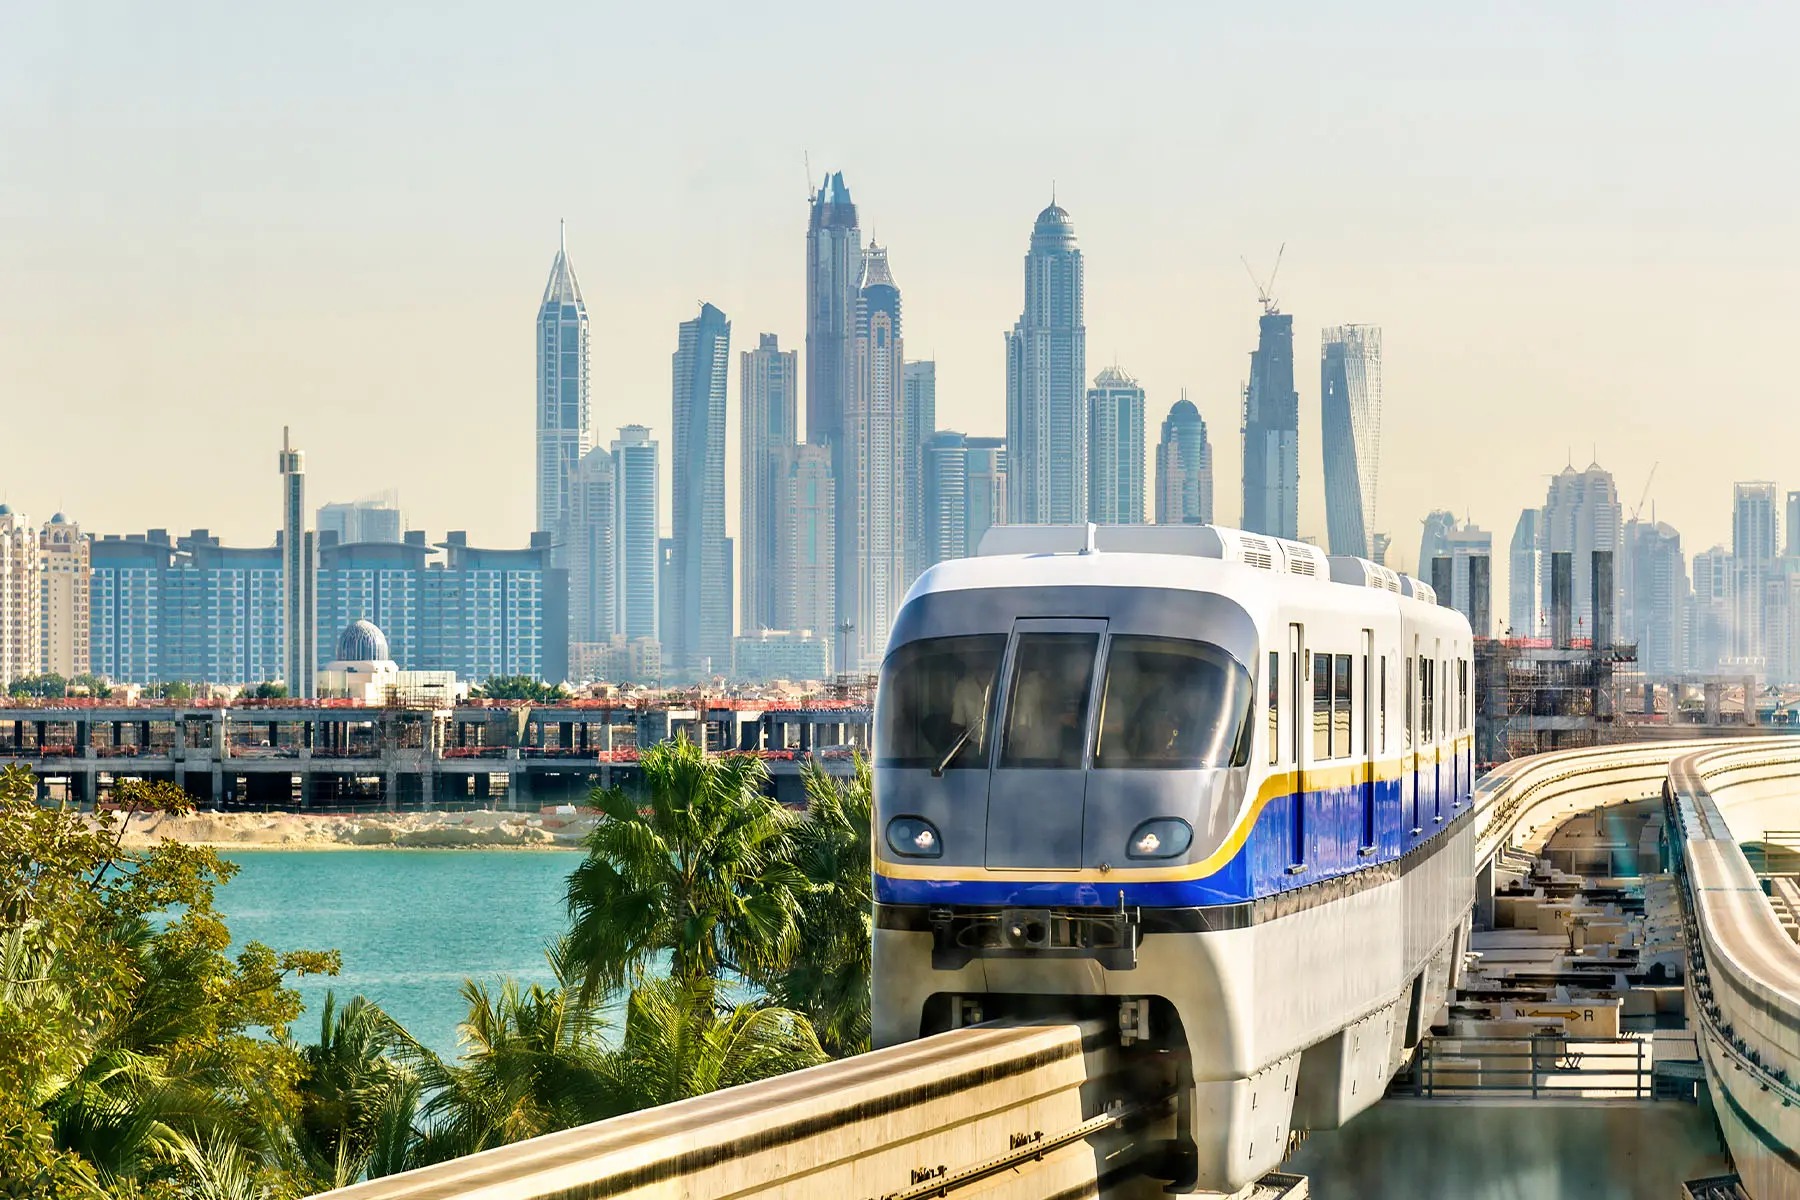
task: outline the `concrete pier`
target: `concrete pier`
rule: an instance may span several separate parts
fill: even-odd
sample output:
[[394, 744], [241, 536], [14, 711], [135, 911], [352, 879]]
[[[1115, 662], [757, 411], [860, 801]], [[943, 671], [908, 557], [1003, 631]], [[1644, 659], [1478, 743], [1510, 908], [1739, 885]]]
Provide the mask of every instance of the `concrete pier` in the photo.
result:
[[0, 704], [0, 764], [19, 762], [39, 777], [41, 795], [80, 805], [104, 804], [118, 779], [154, 779], [175, 783], [203, 805], [230, 808], [401, 809], [490, 806], [517, 809], [583, 801], [592, 788], [632, 784], [642, 749], [682, 735], [714, 753], [752, 753], [766, 760], [777, 798], [792, 805], [804, 802], [803, 769], [809, 761], [841, 776], [870, 745], [871, 713], [867, 706], [821, 704], [785, 706], [721, 699], [676, 706], [574, 701], [544, 706], [485, 702], [442, 709], [364, 707], [339, 701], [242, 703], [225, 706], [165, 704], [118, 705], [75, 701]]

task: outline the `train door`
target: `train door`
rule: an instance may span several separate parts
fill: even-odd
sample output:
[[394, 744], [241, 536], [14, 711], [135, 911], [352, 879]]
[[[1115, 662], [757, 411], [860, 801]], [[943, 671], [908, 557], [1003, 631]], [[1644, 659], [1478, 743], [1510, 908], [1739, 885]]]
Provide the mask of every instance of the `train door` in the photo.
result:
[[1359, 851], [1366, 855], [1375, 846], [1375, 767], [1376, 759], [1375, 716], [1375, 678], [1376, 662], [1373, 649], [1373, 630], [1364, 629], [1361, 636], [1362, 666], [1361, 729], [1359, 733], [1362, 753], [1359, 762], [1361, 802], [1361, 827]]
[[1290, 818], [1291, 855], [1290, 872], [1303, 870], [1307, 859], [1306, 780], [1307, 731], [1310, 727], [1310, 665], [1304, 649], [1304, 633], [1302, 624], [1290, 624], [1290, 672], [1292, 760], [1294, 766]]
[[985, 865], [990, 868], [1078, 869], [1081, 865], [1089, 717], [1098, 680], [1097, 659], [1107, 622], [1093, 619], [1021, 619], [1014, 622], [1000, 727], [1000, 744], [989, 778]]

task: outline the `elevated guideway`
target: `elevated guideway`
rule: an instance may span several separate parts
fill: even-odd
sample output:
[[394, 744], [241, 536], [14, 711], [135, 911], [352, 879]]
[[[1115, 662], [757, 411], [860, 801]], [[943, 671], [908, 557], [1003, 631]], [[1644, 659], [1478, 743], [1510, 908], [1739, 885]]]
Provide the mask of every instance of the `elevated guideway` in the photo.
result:
[[[1791, 829], [1800, 803], [1800, 739], [1782, 739], [1753, 745], [1689, 753], [1671, 763], [1666, 794], [1671, 861], [1683, 895], [1689, 938], [1689, 1003], [1718, 1117], [1745, 1191], [1755, 1200], [1800, 1195], [1800, 951], [1742, 850], [1741, 842], [1763, 840], [1769, 829]], [[1772, 880], [1776, 902], [1794, 890], [1791, 876]]]
[[333, 1200], [536, 1200], [622, 1196], [697, 1199], [716, 1197], [921, 1198], [928, 1196], [980, 1197], [986, 1200], [1113, 1195], [1140, 1172], [1139, 1155], [1172, 1125], [1174, 1068], [1152, 1055], [1122, 1056], [1116, 1029], [1103, 1021], [1032, 1025], [995, 1022], [581, 1127], [325, 1194]]
[[[330, 1193], [331, 1200], [548, 1200], [552, 1197], [841, 1197], [889, 1200], [925, 1196], [1050, 1197], [1156, 1195], [1159, 1151], [1177, 1125], [1179, 1065], [1164, 1053], [1122, 1048], [1112, 1021], [976, 1025], [786, 1076], [558, 1133]], [[1542, 850], [1555, 829], [1574, 815], [1615, 804], [1666, 797], [1676, 870], [1690, 904], [1690, 1011], [1702, 1014], [1709, 1081], [1747, 1189], [1755, 1200], [1800, 1193], [1800, 976], [1800, 948], [1783, 927], [1734, 839], [1800, 827], [1800, 738], [1639, 743], [1536, 756], [1509, 764], [1476, 785], [1473, 825], [1478, 907], [1491, 901], [1494, 877]], [[1281, 1195], [1272, 1176], [1256, 1194]]]
[[1672, 762], [1687, 754], [1744, 747], [1766, 747], [1778, 742], [1765, 736], [1734, 739], [1698, 739], [1632, 743], [1542, 754], [1511, 761], [1476, 782], [1474, 790], [1476, 924], [1491, 925], [1497, 871], [1504, 871], [1511, 860], [1523, 868], [1526, 858], [1540, 854], [1555, 831], [1571, 817], [1611, 805], [1653, 799], [1661, 795]]

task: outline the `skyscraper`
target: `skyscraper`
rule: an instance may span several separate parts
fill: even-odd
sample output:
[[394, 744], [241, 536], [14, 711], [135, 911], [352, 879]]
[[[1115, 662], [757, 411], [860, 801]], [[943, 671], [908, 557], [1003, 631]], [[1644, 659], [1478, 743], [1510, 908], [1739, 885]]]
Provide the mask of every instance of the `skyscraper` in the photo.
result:
[[25, 515], [13, 512], [9, 506], [0, 503], [0, 690], [17, 678], [39, 673], [41, 642], [40, 624], [41, 600], [39, 532]]
[[1619, 566], [1622, 597], [1618, 618], [1623, 638], [1636, 646], [1639, 669], [1649, 676], [1685, 671], [1687, 664], [1689, 589], [1687, 566], [1678, 532], [1666, 523], [1628, 521], [1623, 530], [1623, 552]]
[[283, 429], [283, 447], [278, 460], [283, 483], [283, 526], [281, 547], [283, 680], [291, 697], [310, 698], [314, 695], [314, 675], [316, 667], [315, 605], [317, 558], [314, 534], [305, 528], [305, 471], [303, 451], [291, 446], [288, 428]]
[[1158, 524], [1196, 523], [1209, 524], [1213, 522], [1213, 460], [1205, 423], [1197, 409], [1188, 399], [1185, 391], [1163, 421], [1156, 451], [1156, 492], [1155, 519]]
[[1786, 494], [1786, 538], [1783, 554], [1790, 557], [1800, 557], [1800, 491], [1791, 491]]
[[756, 350], [742, 352], [740, 384], [741, 420], [740, 451], [740, 615], [745, 630], [785, 628], [776, 622], [778, 582], [775, 565], [776, 524], [774, 507], [776, 483], [782, 457], [797, 441], [798, 356], [794, 351], [781, 352], [776, 334], [763, 333]]
[[1008, 509], [1008, 454], [1005, 438], [972, 436], [967, 439], [965, 538], [969, 553], [974, 554], [982, 538], [993, 525], [1003, 523]]
[[1025, 261], [1024, 312], [1006, 338], [1008, 483], [1008, 519], [1013, 523], [1078, 523], [1086, 519], [1088, 458], [1085, 379], [1084, 266], [1070, 215], [1053, 202], [1037, 216]]
[[1375, 325], [1347, 325], [1324, 330], [1321, 363], [1321, 421], [1328, 538], [1330, 553], [1368, 557], [1376, 513], [1381, 413], [1381, 329]]
[[318, 534], [334, 533], [341, 544], [369, 542], [402, 542], [403, 516], [398, 504], [397, 493], [392, 490], [347, 503], [330, 503], [320, 506], [316, 515], [316, 530]]
[[615, 477], [616, 530], [614, 542], [616, 555], [615, 584], [619, 614], [616, 630], [632, 641], [659, 638], [660, 590], [668, 585], [660, 578], [660, 499], [659, 444], [650, 438], [647, 426], [629, 425], [622, 427], [611, 447]]
[[[851, 399], [855, 360], [855, 323], [858, 280], [865, 266], [856, 209], [841, 172], [827, 174], [823, 186], [811, 197], [806, 249], [806, 342], [807, 442], [835, 447], [843, 427], [845, 410]], [[834, 457], [834, 478], [841, 478], [837, 463]]]
[[904, 397], [902, 417], [902, 433], [905, 458], [901, 491], [905, 499], [905, 567], [904, 586], [908, 587], [930, 561], [923, 542], [924, 466], [924, 446], [936, 429], [936, 361], [922, 360], [904, 363]]
[[771, 628], [794, 631], [809, 629], [823, 637], [829, 645], [836, 643], [832, 624], [836, 620], [835, 493], [828, 447], [809, 445], [787, 447], [777, 457], [772, 523], [775, 534], [773, 569], [776, 607]]
[[1145, 458], [1145, 394], [1143, 388], [1116, 364], [1100, 370], [1088, 395], [1088, 520], [1100, 524], [1140, 524], [1145, 522], [1144, 470]]
[[1298, 397], [1294, 386], [1292, 315], [1279, 313], [1269, 299], [1259, 323], [1259, 345], [1251, 356], [1250, 378], [1244, 389], [1243, 529], [1253, 532], [1293, 539], [1298, 538]]
[[580, 460], [591, 447], [589, 380], [589, 326], [586, 308], [566, 252], [566, 235], [561, 238], [541, 303], [537, 321], [536, 471], [537, 477], [536, 530], [555, 532], [567, 506], [569, 482]]
[[1542, 512], [1538, 508], [1524, 509], [1515, 527], [1510, 546], [1508, 569], [1508, 585], [1509, 591], [1508, 620], [1511, 636], [1521, 638], [1541, 636], [1541, 617], [1544, 607], [1540, 583], [1542, 575]]
[[602, 447], [584, 454], [570, 483], [568, 508], [562, 526], [560, 557], [567, 565], [569, 581], [569, 640], [575, 643], [607, 642], [619, 628], [617, 475], [613, 455]]
[[676, 627], [663, 631], [665, 665], [680, 673], [707, 675], [730, 669], [733, 632], [732, 550], [725, 531], [725, 429], [730, 325], [724, 313], [709, 303], [703, 303], [698, 317], [682, 323], [673, 361], [673, 501], [671, 605]]
[[837, 556], [840, 563], [837, 580], [839, 623], [851, 625], [844, 660], [852, 670], [873, 666], [882, 652], [905, 587], [903, 465], [903, 349], [900, 293], [888, 268], [886, 250], [870, 244], [858, 290], [855, 327], [856, 367], [849, 407], [845, 411], [836, 491], [838, 506]]
[[1414, 576], [1428, 583], [1431, 578], [1433, 558], [1449, 555], [1449, 534], [1457, 528], [1456, 516], [1449, 510], [1440, 509], [1431, 511], [1424, 520], [1419, 555]]
[[1004, 521], [1006, 509], [1006, 446], [1003, 438], [972, 436], [948, 430], [935, 432], [927, 442], [924, 457], [923, 539], [927, 557], [926, 566], [974, 554], [983, 536], [991, 526]]
[[1731, 657], [1734, 602], [1734, 572], [1731, 552], [1721, 545], [1692, 555], [1692, 594], [1688, 627], [1689, 669], [1704, 672], [1716, 671]]
[[39, 619], [41, 640], [39, 670], [69, 678], [90, 672], [89, 632], [91, 571], [89, 541], [77, 524], [70, 522], [59, 511], [43, 527], [39, 535], [41, 602]]
[[1445, 553], [1450, 560], [1452, 585], [1449, 604], [1469, 618], [1476, 638], [1492, 636], [1491, 591], [1488, 602], [1488, 618], [1483, 626], [1475, 609], [1471, 575], [1471, 561], [1478, 558], [1486, 561], [1491, 572], [1492, 550], [1492, 534], [1469, 522], [1447, 532], [1445, 539]]
[[927, 566], [968, 556], [967, 531], [968, 496], [967, 491], [968, 454], [965, 435], [958, 431], [940, 430], [930, 436], [924, 450], [924, 489], [921, 536]]
[[[1580, 473], [1569, 466], [1550, 481], [1544, 510], [1540, 584], [1540, 596], [1551, 596], [1550, 575], [1553, 553], [1572, 553], [1572, 609], [1577, 637], [1593, 637], [1592, 554], [1596, 550], [1612, 552], [1616, 559], [1621, 543], [1621, 511], [1613, 476], [1596, 463]], [[1617, 595], [1612, 610], [1617, 613]]]
[[1774, 575], [1778, 537], [1775, 483], [1759, 482], [1735, 483], [1732, 523], [1734, 578], [1733, 658], [1751, 660], [1768, 658], [1764, 606], [1766, 584]]

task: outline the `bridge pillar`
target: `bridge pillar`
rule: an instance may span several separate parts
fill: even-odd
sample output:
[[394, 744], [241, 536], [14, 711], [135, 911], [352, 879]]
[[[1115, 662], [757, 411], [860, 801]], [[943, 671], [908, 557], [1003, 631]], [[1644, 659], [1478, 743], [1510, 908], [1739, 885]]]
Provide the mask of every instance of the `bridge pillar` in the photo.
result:
[[1473, 920], [1474, 928], [1490, 930], [1494, 927], [1495, 903], [1495, 870], [1493, 857], [1488, 857], [1477, 870], [1474, 882], [1474, 899]]

